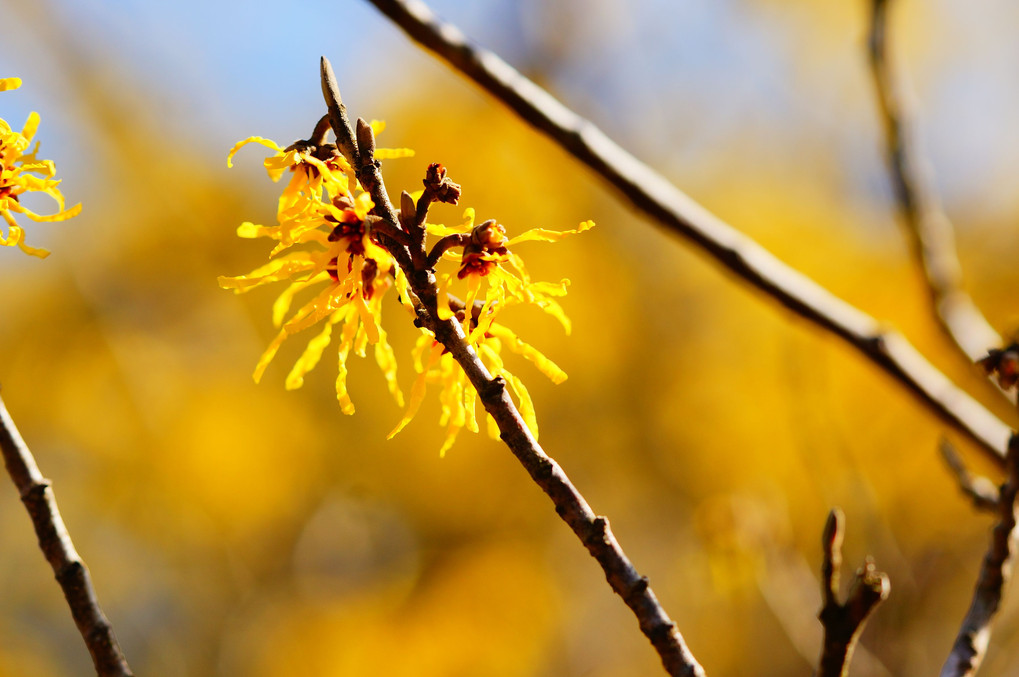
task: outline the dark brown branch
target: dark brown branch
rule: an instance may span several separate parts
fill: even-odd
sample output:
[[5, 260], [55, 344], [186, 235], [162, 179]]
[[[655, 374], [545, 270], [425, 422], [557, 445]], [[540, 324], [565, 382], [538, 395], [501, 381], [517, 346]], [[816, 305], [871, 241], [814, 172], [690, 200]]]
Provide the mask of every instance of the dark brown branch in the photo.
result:
[[404, 231], [399, 229], [389, 222], [375, 215], [369, 215], [366, 220], [373, 235], [386, 237], [405, 247], [412, 247], [412, 241], [410, 236]]
[[309, 140], [310, 143], [316, 146], [323, 146], [326, 142], [327, 135], [331, 128], [330, 116], [327, 114], [318, 121]]
[[[345, 107], [340, 96], [337, 84], [330, 68], [326, 74], [327, 61], [323, 56], [321, 61], [322, 71], [322, 88], [324, 97], [327, 103], [329, 120], [336, 136], [337, 146], [340, 151], [354, 167], [359, 165], [356, 137], [349, 121]], [[342, 134], [335, 130], [343, 130]]]
[[988, 647], [991, 633], [991, 624], [1001, 604], [1004, 589], [1010, 577], [1015, 555], [1016, 524], [1015, 501], [1019, 483], [1019, 433], [1011, 439], [1007, 460], [1008, 477], [1000, 492], [999, 509], [999, 520], [992, 533], [991, 544], [984, 558], [971, 605], [965, 617], [950, 654], [941, 672], [941, 677], [958, 677], [974, 675], [979, 668]]
[[986, 511], [997, 511], [999, 507], [1000, 493], [999, 489], [991, 480], [986, 477], [975, 475], [969, 471], [952, 445], [947, 439], [942, 439], [939, 445], [939, 449], [942, 457], [956, 478], [962, 492], [971, 499], [976, 509]]
[[100, 608], [87, 567], [75, 550], [58, 509], [49, 481], [42, 476], [33, 457], [0, 397], [0, 446], [7, 471], [18, 490], [33, 524], [41, 550], [52, 568], [69, 606], [74, 620], [92, 657], [95, 668], [100, 677], [130, 677], [132, 673], [116, 639], [111, 625]]
[[[869, 61], [884, 130], [886, 154], [900, 216], [908, 234], [913, 255], [925, 277], [934, 314], [941, 326], [971, 362], [983, 357], [989, 348], [1002, 346], [1002, 338], [992, 327], [962, 287], [961, 267], [957, 256], [953, 227], [942, 207], [929, 177], [929, 165], [917, 151], [906, 92], [889, 57], [887, 16], [890, 0], [873, 0], [868, 46]], [[1005, 394], [1015, 403], [1014, 394]]]
[[723, 267], [809, 321], [843, 339], [909, 389], [944, 420], [960, 429], [1002, 463], [1011, 430], [928, 362], [902, 335], [887, 329], [870, 316], [844, 302], [700, 206], [657, 173], [618, 146], [603, 133], [489, 51], [471, 45], [457, 28], [439, 21], [422, 2], [397, 0], [370, 0], [373, 4], [416, 40], [447, 61], [606, 180], [636, 206], [668, 230], [685, 237]]
[[454, 233], [446, 236], [437, 241], [429, 253], [426, 262], [427, 267], [432, 268], [437, 264], [445, 252], [453, 248], [466, 246], [470, 240], [470, 234], [466, 233]]
[[[545, 454], [522, 419], [508, 392], [501, 377], [493, 378], [467, 341], [459, 321], [439, 320], [436, 310], [437, 290], [433, 271], [408, 265], [404, 269], [417, 300], [419, 323], [434, 333], [436, 339], [446, 347], [462, 368], [478, 394], [486, 410], [497, 423], [503, 440], [531, 477], [552, 501], [558, 514], [570, 527], [601, 566], [610, 585], [637, 617], [641, 629], [657, 651], [668, 674], [676, 676], [701, 677], [704, 673], [673, 623], [657, 600], [648, 583], [648, 579], [639, 575], [617, 542], [605, 517], [597, 516], [557, 463]], [[392, 222], [398, 221], [388, 197], [378, 164], [363, 162], [355, 166], [359, 182], [370, 194], [382, 217]], [[334, 83], [324, 89], [331, 110], [337, 107], [329, 98], [336, 85], [328, 61], [322, 58], [323, 79]], [[338, 138], [344, 135], [343, 144], [352, 145], [351, 129], [342, 125], [333, 129]]]
[[845, 517], [837, 507], [830, 511], [824, 530], [822, 541], [824, 552], [822, 568], [822, 587], [824, 603], [819, 615], [824, 631], [823, 647], [816, 677], [842, 677], [848, 674], [853, 651], [869, 614], [888, 596], [890, 588], [888, 577], [883, 573], [877, 571], [874, 563], [868, 556], [863, 567], [857, 571], [847, 599], [844, 604], [838, 601], [839, 586], [842, 562], [841, 550]]

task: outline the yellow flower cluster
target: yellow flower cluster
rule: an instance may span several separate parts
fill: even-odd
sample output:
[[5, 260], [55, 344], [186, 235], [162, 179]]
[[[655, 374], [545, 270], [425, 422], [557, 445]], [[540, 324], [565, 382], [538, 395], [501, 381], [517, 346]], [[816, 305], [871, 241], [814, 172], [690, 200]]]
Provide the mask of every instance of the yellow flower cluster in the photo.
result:
[[[277, 182], [286, 170], [292, 174], [277, 204], [277, 226], [262, 226], [245, 222], [237, 231], [242, 238], [268, 237], [278, 242], [271, 252], [269, 262], [246, 275], [219, 278], [220, 285], [240, 293], [274, 282], [290, 282], [273, 305], [273, 321], [280, 331], [258, 362], [253, 376], [257, 383], [287, 337], [321, 323], [320, 332], [312, 338], [286, 378], [287, 390], [301, 387], [305, 375], [318, 364], [335, 331], [339, 331], [336, 393], [342, 412], [352, 414], [355, 408], [346, 388], [347, 360], [352, 353], [365, 358], [368, 346], [374, 346], [374, 356], [399, 407], [405, 405], [396, 377], [396, 358], [382, 325], [382, 300], [389, 289], [396, 288], [399, 301], [413, 313], [407, 279], [391, 254], [373, 235], [372, 199], [358, 182], [347, 160], [331, 145], [300, 141], [286, 148], [262, 137], [251, 137], [237, 144], [229, 153], [228, 166], [241, 146], [256, 142], [276, 152], [263, 163], [270, 177]], [[557, 319], [569, 334], [570, 323], [555, 298], [565, 295], [568, 279], [556, 284], [531, 281], [520, 258], [508, 247], [526, 241], [555, 241], [594, 226], [591, 222], [582, 223], [578, 229], [561, 233], [537, 228], [510, 240], [493, 220], [475, 227], [473, 209], [466, 210], [464, 223], [452, 228], [426, 223], [427, 234], [457, 241], [438, 258], [458, 261], [458, 272], [437, 274], [439, 319], [457, 318], [478, 354], [494, 376], [503, 376], [520, 404], [521, 413], [534, 434], [538, 434], [533, 404], [521, 380], [506, 369], [501, 356], [503, 346], [532, 362], [555, 383], [563, 382], [567, 375], [551, 361], [494, 319], [503, 308], [516, 304], [535, 304]], [[440, 384], [441, 424], [448, 432], [441, 453], [445, 453], [464, 427], [477, 433], [476, 395], [459, 366], [429, 331], [424, 329], [412, 353], [417, 376], [405, 414], [389, 437], [403, 429], [419, 410], [429, 383]], [[409, 149], [375, 149], [375, 159], [410, 156]], [[308, 301], [290, 313], [296, 295], [314, 288]], [[450, 294], [460, 285], [467, 287], [463, 302]], [[373, 132], [381, 132], [384, 124], [372, 122]], [[498, 434], [489, 418], [489, 431]]]
[[[0, 214], [7, 226], [6, 237], [0, 229], [0, 246], [19, 246], [25, 253], [42, 258], [48, 256], [48, 251], [26, 245], [24, 241], [24, 229], [16, 222], [14, 214], [20, 214], [33, 221], [40, 222], [62, 221], [76, 216], [81, 210], [80, 204], [65, 210], [64, 198], [58, 186], [61, 181], [54, 179], [56, 171], [53, 161], [37, 159], [38, 141], [31, 152], [27, 152], [40, 122], [39, 114], [32, 112], [21, 131], [15, 132], [4, 119], [0, 118]], [[41, 216], [21, 204], [19, 196], [32, 192], [45, 193], [57, 203], [57, 213]], [[0, 83], [0, 92], [16, 89], [22, 85], [20, 78], [1, 78]]]

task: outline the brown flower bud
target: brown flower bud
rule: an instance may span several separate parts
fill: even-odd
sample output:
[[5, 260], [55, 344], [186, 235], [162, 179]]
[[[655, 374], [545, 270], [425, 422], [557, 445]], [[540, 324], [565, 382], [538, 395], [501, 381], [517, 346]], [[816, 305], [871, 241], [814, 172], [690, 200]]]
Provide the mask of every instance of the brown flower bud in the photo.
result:
[[431, 163], [426, 171], [426, 176], [423, 182], [427, 192], [431, 195], [431, 200], [451, 204], [457, 204], [462, 193], [461, 185], [455, 183], [446, 177], [446, 169], [441, 163]]
[[401, 204], [399, 217], [402, 225], [405, 230], [410, 230], [416, 218], [416, 206], [412, 196], [406, 191], [401, 192]]
[[356, 125], [356, 133], [359, 152], [362, 162], [369, 161], [374, 158], [375, 146], [375, 140], [373, 132], [369, 123], [362, 118], [358, 118]]

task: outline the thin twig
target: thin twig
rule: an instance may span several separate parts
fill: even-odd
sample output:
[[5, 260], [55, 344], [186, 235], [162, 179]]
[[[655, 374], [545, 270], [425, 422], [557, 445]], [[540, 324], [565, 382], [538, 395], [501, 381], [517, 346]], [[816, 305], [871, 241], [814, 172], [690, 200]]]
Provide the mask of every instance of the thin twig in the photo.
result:
[[830, 512], [824, 529], [822, 541], [824, 552], [822, 570], [824, 603], [819, 615], [824, 631], [823, 647], [816, 677], [843, 677], [848, 674], [853, 651], [869, 615], [889, 594], [890, 587], [887, 575], [877, 571], [874, 563], [868, 556], [863, 567], [857, 571], [846, 602], [838, 602], [839, 585], [842, 562], [842, 544], [845, 517], [839, 508], [833, 508]]
[[[407, 256], [398, 257], [415, 293], [419, 323], [433, 332], [437, 340], [445, 346], [459, 364], [476, 390], [486, 410], [497, 423], [503, 440], [533, 479], [552, 501], [558, 514], [570, 527], [601, 566], [610, 585], [637, 617], [640, 627], [657, 651], [668, 673], [675, 676], [702, 677], [704, 672], [689, 650], [680, 634], [652, 592], [647, 578], [639, 575], [617, 542], [605, 517], [597, 516], [557, 463], [545, 454], [522, 419], [507, 391], [505, 381], [500, 377], [493, 378], [467, 341], [459, 321], [439, 320], [437, 310], [437, 290], [434, 272], [427, 268], [414, 267]], [[378, 163], [360, 162], [354, 166], [359, 182], [372, 196], [375, 214], [395, 224], [399, 221], [387, 194]], [[329, 62], [322, 58], [323, 88], [331, 111], [337, 109], [338, 92]], [[333, 127], [340, 147], [355, 145], [350, 125], [341, 122]]]
[[[1001, 346], [1003, 339], [992, 327], [963, 288], [961, 268], [957, 255], [953, 227], [944, 211], [932, 184], [929, 165], [917, 150], [908, 96], [904, 86], [889, 58], [887, 17], [890, 0], [873, 0], [868, 47], [869, 61], [884, 130], [887, 160], [902, 221], [907, 230], [913, 255], [924, 274], [934, 314], [941, 326], [972, 363], [986, 355], [988, 349]], [[1016, 395], [1002, 391], [1014, 404]]]
[[789, 267], [751, 239], [724, 223], [608, 138], [602, 131], [570, 110], [493, 53], [469, 44], [458, 29], [440, 20], [419, 0], [370, 0], [373, 4], [412, 37], [470, 78], [622, 192], [625, 197], [667, 229], [685, 237], [727, 269], [804, 318], [845, 340], [909, 389], [943, 419], [960, 429], [1002, 464], [1011, 430], [926, 360], [901, 334], [885, 329], [876, 320], [838, 298], [801, 273]]
[[[817, 660], [817, 648], [822, 638], [822, 630], [814, 619], [803, 615], [802, 610], [806, 608], [819, 608], [822, 603], [817, 577], [805, 558], [794, 548], [782, 546], [772, 539], [764, 544], [766, 566], [759, 571], [757, 579], [759, 591], [795, 650], [809, 666], [813, 666]], [[853, 662], [858, 672], [873, 677], [892, 677], [892, 672], [872, 653], [858, 644], [853, 653]]]
[[32, 455], [17, 429], [8, 411], [0, 397], [0, 446], [7, 471], [17, 488], [31, 519], [42, 551], [53, 570], [70, 608], [74, 620], [92, 657], [95, 668], [100, 677], [129, 677], [133, 674], [117, 642], [112, 627], [100, 607], [92, 583], [89, 571], [75, 549], [59, 512], [49, 481], [42, 476]]
[[966, 466], [957, 452], [948, 440], [943, 438], [940, 442], [939, 449], [943, 459], [954, 475], [962, 492], [970, 499], [978, 510], [997, 512], [999, 508], [1000, 492], [998, 487], [989, 478], [971, 473]]
[[941, 677], [968, 677], [976, 673], [985, 655], [991, 637], [991, 624], [1001, 604], [1004, 589], [1011, 575], [1016, 546], [1016, 526], [1015, 501], [1019, 485], [1019, 433], [1011, 438], [1007, 459], [1008, 478], [1001, 488], [999, 504], [999, 520], [992, 532], [991, 544], [983, 561], [971, 605], [965, 617], [950, 654], [941, 672]]

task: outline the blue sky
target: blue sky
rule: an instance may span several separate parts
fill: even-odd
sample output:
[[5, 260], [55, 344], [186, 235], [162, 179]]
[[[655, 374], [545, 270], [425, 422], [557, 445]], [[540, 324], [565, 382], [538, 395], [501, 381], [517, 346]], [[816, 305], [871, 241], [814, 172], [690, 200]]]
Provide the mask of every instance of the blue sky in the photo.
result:
[[[547, 4], [538, 0], [480, 0], [469, 3], [439, 0], [431, 6], [471, 36], [529, 73], [540, 69], [552, 89], [622, 142], [668, 172], [703, 164], [737, 134], [749, 135], [748, 161], [757, 153], [763, 163], [795, 160], [796, 146], [828, 145], [848, 163], [861, 191], [885, 191], [875, 138], [877, 130], [862, 54], [863, 1], [847, 15], [860, 23], [832, 33], [823, 49], [805, 60], [822, 24], [842, 17], [825, 17], [824, 3], [735, 0], [647, 0], [591, 2], [592, 11], [577, 13], [580, 3]], [[49, 0], [39, 6], [97, 56], [111, 58], [122, 88], [155, 103], [167, 132], [197, 139], [211, 162], [238, 138], [255, 133], [278, 139], [295, 137], [293, 120], [311, 118], [321, 107], [315, 66], [321, 53], [333, 59], [346, 98], [370, 109], [390, 93], [379, 89], [423, 77], [454, 77], [410, 43], [371, 6], [360, 0], [289, 3], [227, 1]], [[948, 201], [988, 209], [1010, 207], [1012, 198], [986, 188], [1003, 174], [1019, 174], [1019, 43], [1012, 38], [1019, 29], [1019, 11], [1003, 0], [962, 3], [941, 0], [930, 3], [903, 42], [911, 77], [918, 86], [923, 138]], [[44, 148], [67, 149], [60, 163], [71, 174], [88, 166], [88, 153], [62, 99], [63, 73], [47, 56], [47, 38], [22, 19], [27, 5], [19, 0], [0, 0], [9, 38], [0, 47], [0, 71], [26, 80], [24, 91], [4, 96], [1, 116], [18, 125], [31, 108], [43, 112]], [[564, 45], [556, 44], [557, 30], [565, 33]]]

